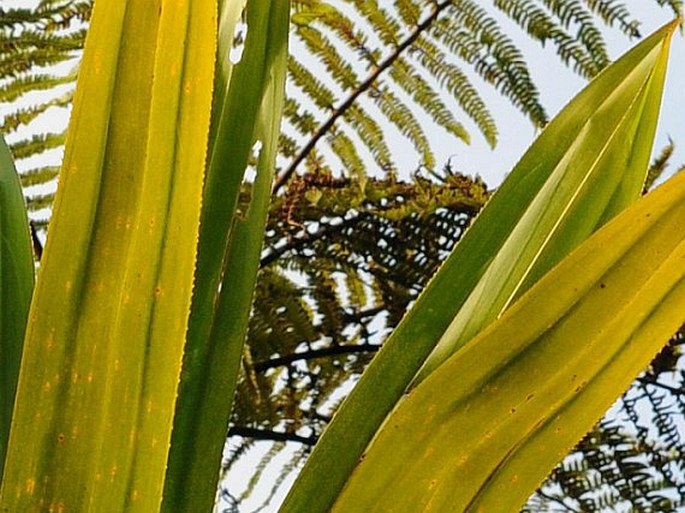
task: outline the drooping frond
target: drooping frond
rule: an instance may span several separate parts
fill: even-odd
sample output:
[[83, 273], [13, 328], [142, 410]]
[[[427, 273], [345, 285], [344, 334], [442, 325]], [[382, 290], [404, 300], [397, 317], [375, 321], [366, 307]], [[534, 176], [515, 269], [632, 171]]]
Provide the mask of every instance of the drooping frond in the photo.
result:
[[644, 186], [644, 193], [651, 189], [657, 180], [664, 174], [670, 163], [671, 158], [675, 149], [675, 143], [669, 138], [668, 145], [664, 146], [659, 154], [652, 163], [648, 171]]
[[[623, 4], [614, 0], [585, 0], [584, 2], [592, 12], [600, 16], [607, 25], [612, 26], [616, 25], [625, 33], [630, 35], [639, 36], [638, 26], [639, 22], [632, 17], [627, 7]], [[680, 8], [677, 2], [670, 2], [676, 15], [680, 12]], [[665, 2], [658, 2], [662, 5]]]
[[[561, 60], [585, 77], [592, 77], [609, 62], [601, 25], [616, 26], [629, 37], [637, 37], [637, 23], [622, 4], [608, 1], [529, 0], [493, 1], [491, 6], [469, 0], [451, 0], [436, 2], [397, 0], [392, 4], [373, 1], [326, 2], [303, 0], [295, 3], [292, 64], [303, 58], [297, 49], [308, 48], [319, 58], [320, 68], [304, 83], [301, 76], [292, 78], [293, 90], [307, 96], [317, 91], [316, 108], [297, 107], [306, 117], [310, 135], [297, 138], [298, 148], [280, 172], [276, 188], [282, 187], [297, 170], [305, 172], [321, 168], [321, 161], [312, 167], [311, 154], [317, 149], [337, 155], [344, 172], [357, 173], [357, 166], [348, 170], [347, 165], [351, 160], [345, 144], [336, 144], [331, 134], [345, 134], [349, 140], [357, 142], [357, 154], [373, 160], [378, 168], [389, 172], [435, 166], [434, 153], [426, 135], [433, 124], [441, 127], [455, 138], [469, 143], [473, 125], [491, 145], [497, 141], [496, 122], [480, 92], [483, 82], [493, 86], [516, 106], [537, 126], [543, 126], [547, 118], [521, 49], [503, 28], [500, 15], [510, 18], [534, 40], [554, 46]], [[388, 162], [386, 147], [377, 148], [378, 134], [359, 121], [353, 110], [358, 108], [382, 116], [395, 131], [415, 148], [416, 160], [398, 165], [395, 147], [389, 146], [392, 158]], [[322, 163], [327, 170], [339, 171], [341, 167], [329, 158]], [[357, 65], [342, 66], [346, 57]], [[381, 135], [385, 139], [393, 129], [384, 129]]]

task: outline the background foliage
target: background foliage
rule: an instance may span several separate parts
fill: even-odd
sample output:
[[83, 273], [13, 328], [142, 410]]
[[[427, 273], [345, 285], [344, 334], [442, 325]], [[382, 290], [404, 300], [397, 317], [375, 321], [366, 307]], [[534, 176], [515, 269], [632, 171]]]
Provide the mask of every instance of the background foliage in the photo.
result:
[[[270, 444], [245, 496], [274, 457], [288, 449], [287, 464], [279, 466], [276, 486], [303, 461], [344, 394], [444, 258], [490, 194], [483, 181], [461, 175], [446, 164], [437, 162], [429, 134], [439, 127], [466, 143], [476, 130], [493, 146], [497, 141], [497, 122], [482, 94], [483, 87], [495, 87], [536, 126], [543, 127], [548, 118], [516, 38], [523, 35], [555, 48], [558, 58], [586, 79], [596, 75], [608, 62], [604, 31], [607, 26], [617, 27], [629, 38], [639, 37], [638, 22], [623, 3], [607, 0], [494, 0], [487, 9], [470, 0], [370, 2], [293, 1], [291, 57], [276, 192], [271, 209], [241, 381], [229, 433], [231, 442], [225, 466], [228, 470], [261, 439]], [[685, 365], [681, 358], [682, 333], [677, 335], [606, 417], [561, 464], [529, 502], [526, 511], [676, 510], [685, 496], [682, 465]], [[84, 0], [41, 0], [36, 8], [0, 9], [0, 102], [5, 106], [2, 127], [23, 170], [22, 176], [34, 227], [40, 232], [47, 225], [64, 134], [59, 130], [45, 134], [35, 125], [69, 104], [92, 2]], [[654, 164], [652, 178], [667, 166], [669, 148]], [[241, 502], [236, 490], [223, 490], [229, 506]], [[679, 12], [680, 1], [658, 0], [655, 4]], [[245, 26], [236, 34], [233, 52], [240, 52]], [[398, 149], [409, 144], [414, 149], [412, 160]]]

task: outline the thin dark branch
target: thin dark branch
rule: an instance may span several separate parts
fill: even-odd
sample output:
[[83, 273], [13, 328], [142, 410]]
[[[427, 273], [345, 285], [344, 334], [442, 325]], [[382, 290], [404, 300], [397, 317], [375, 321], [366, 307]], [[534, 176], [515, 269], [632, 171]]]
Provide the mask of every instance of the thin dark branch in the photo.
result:
[[289, 242], [278, 247], [272, 247], [267, 255], [261, 258], [260, 263], [260, 268], [267, 266], [282, 256], [287, 252], [309, 244], [326, 236], [327, 234], [337, 232], [344, 228], [352, 226], [362, 219], [362, 215], [358, 215], [344, 220], [339, 224], [333, 225], [334, 224], [323, 225], [318, 231], [311, 233], [303, 231], [301, 236], [292, 238]]
[[644, 377], [638, 378], [639, 382], [646, 385], [652, 385], [661, 388], [670, 392], [676, 395], [685, 395], [685, 388], [682, 387], [678, 388], [668, 385], [659, 381], [655, 379], [651, 379]]
[[371, 317], [375, 316], [387, 309], [386, 305], [381, 305], [369, 308], [357, 311], [350, 313], [343, 313], [343, 320], [346, 322], [360, 322], [365, 319]]
[[296, 442], [311, 446], [315, 445], [319, 437], [313, 435], [306, 437], [291, 433], [282, 432], [265, 429], [261, 429], [239, 426], [232, 426], [228, 432], [228, 436], [238, 436], [260, 440], [265, 440], [277, 442]]
[[315, 411], [303, 412], [307, 415], [312, 419], [315, 420], [322, 421], [327, 423], [331, 422], [333, 416], [329, 415], [325, 415], [318, 412], [314, 410]]
[[580, 513], [580, 511], [572, 507], [559, 498], [547, 494], [541, 490], [538, 490], [536, 493], [542, 497], [550, 501], [558, 504], [563, 507], [568, 511], [576, 513]]
[[38, 236], [37, 230], [33, 221], [30, 219], [29, 224], [30, 232], [33, 249], [36, 261], [40, 262], [42, 257], [43, 251], [43, 246]]
[[262, 372], [269, 369], [286, 365], [296, 361], [304, 360], [308, 360], [346, 354], [364, 353], [371, 352], [375, 352], [380, 349], [380, 345], [374, 344], [359, 344], [355, 345], [345, 345], [333, 346], [321, 349], [307, 351], [288, 355], [259, 362], [254, 365], [255, 372]]
[[398, 45], [394, 52], [376, 67], [372, 72], [329, 117], [317, 130], [312, 137], [294, 159], [290, 165], [281, 175], [276, 178], [274, 185], [274, 193], [278, 192], [287, 182], [301, 163], [314, 148], [321, 138], [327, 134], [337, 121], [343, 115], [352, 107], [359, 96], [371, 88], [380, 75], [392, 66], [397, 59], [433, 24], [443, 10], [451, 4], [453, 0], [446, 0], [436, 5], [432, 13], [422, 22], [416, 28], [405, 40]]

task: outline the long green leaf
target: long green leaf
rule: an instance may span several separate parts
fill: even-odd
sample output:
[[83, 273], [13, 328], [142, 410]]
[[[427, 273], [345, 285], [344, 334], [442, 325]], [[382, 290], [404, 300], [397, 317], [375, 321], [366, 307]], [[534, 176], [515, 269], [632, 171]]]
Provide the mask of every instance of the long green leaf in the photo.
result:
[[[247, 2], [247, 36], [241, 62], [227, 69], [219, 62], [218, 90], [215, 96], [212, 149], [204, 196], [195, 287], [188, 334], [188, 339], [173, 435], [163, 509], [169, 513], [211, 511], [214, 502], [219, 471], [250, 311], [271, 192], [285, 86], [289, 9], [288, 0], [268, 2], [254, 1]], [[256, 142], [261, 146], [254, 181], [246, 176], [250, 153]], [[239, 12], [231, 2], [226, 2], [221, 22], [233, 25]], [[219, 60], [224, 62], [228, 45], [223, 40], [234, 34], [220, 24]]]
[[[594, 101], [582, 93], [572, 104], [536, 142], [535, 149], [524, 156], [516, 169], [532, 169], [536, 166], [550, 166], [552, 171], [519, 220], [446, 331], [414, 381], [422, 380], [467, 341], [498, 316], [518, 297], [590, 234], [639, 197], [645, 181], [660, 107], [668, 56], [668, 40], [676, 24], [670, 24], [644, 43], [651, 51], [638, 60], [635, 56], [627, 56], [625, 61], [607, 71], [595, 87], [603, 89], [604, 101]], [[631, 63], [634, 67], [621, 78], [614, 90], [607, 79], [624, 71]], [[583, 120], [578, 118], [579, 111], [594, 108], [589, 117]], [[567, 148], [561, 156], [552, 149], [560, 144]], [[563, 134], [554, 133], [555, 127], [562, 127]]]
[[497, 317], [506, 307], [575, 246], [639, 195], [646, 174], [660, 102], [668, 54], [668, 40], [676, 25], [675, 21], [652, 35], [603, 72], [551, 122], [513, 170], [376, 357], [324, 433], [281, 510], [285, 512], [326, 512], [377, 429], [408, 387], [427, 358], [441, 339], [439, 351], [419, 377], [419, 381], [470, 338]]
[[338, 500], [332, 511], [435, 512], [460, 511], [515, 512], [553, 467], [592, 426], [647, 364], [685, 320], [685, 177], [683, 173], [617, 217], [547, 275], [496, 322], [452, 356], [404, 399], [379, 431]]
[[0, 392], [0, 476], [2, 476], [2, 467], [5, 457], [18, 376], [25, 330], [34, 282], [34, 268], [26, 207], [19, 180], [11, 154], [2, 136], [0, 136]]
[[212, 0], [122, 0], [95, 4], [79, 79], [52, 222], [30, 315], [0, 502], [3, 511], [79, 511], [154, 512], [160, 506], [191, 295], [212, 90], [216, 34], [216, 2]]

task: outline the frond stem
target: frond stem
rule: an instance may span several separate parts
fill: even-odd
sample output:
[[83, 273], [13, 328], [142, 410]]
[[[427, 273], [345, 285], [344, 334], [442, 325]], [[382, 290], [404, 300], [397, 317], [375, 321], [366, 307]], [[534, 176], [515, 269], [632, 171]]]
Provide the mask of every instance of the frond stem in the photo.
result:
[[685, 388], [683, 387], [678, 388], [664, 383], [660, 381], [655, 378], [651, 378], [642, 377], [637, 380], [644, 385], [652, 385], [658, 388], [668, 391], [673, 394], [678, 396], [685, 395]]
[[538, 490], [536, 493], [542, 497], [547, 500], [555, 503], [565, 508], [568, 512], [580, 513], [578, 510], [572, 507], [562, 500], [557, 497], [548, 494], [541, 490]]
[[394, 63], [436, 20], [441, 13], [451, 4], [453, 0], [444, 0], [443, 2], [436, 4], [432, 12], [426, 19], [416, 26], [415, 30], [403, 41], [396, 47], [395, 51], [376, 67], [368, 77], [363, 81], [317, 130], [299, 153], [295, 157], [287, 169], [275, 179], [273, 192], [277, 193], [287, 182], [301, 163], [314, 148], [321, 138], [326, 135], [340, 117], [344, 115], [353, 105], [360, 95], [370, 89], [382, 73], [391, 67]]
[[290, 354], [280, 357], [258, 362], [254, 366], [255, 372], [262, 372], [272, 368], [286, 365], [301, 360], [308, 360], [346, 354], [376, 352], [380, 349], [381, 345], [364, 343], [364, 344], [331, 346], [326, 348]]
[[289, 251], [293, 250], [318, 240], [330, 233], [339, 232], [341, 229], [349, 227], [362, 220], [362, 216], [358, 215], [343, 220], [343, 223], [326, 225], [314, 233], [303, 231], [301, 236], [292, 237], [289, 242], [278, 247], [272, 247], [270, 251], [260, 259], [260, 269], [269, 265]]
[[296, 434], [265, 429], [260, 429], [241, 426], [232, 426], [228, 432], [228, 436], [240, 436], [246, 438], [250, 438], [258, 440], [264, 440], [276, 442], [296, 442], [310, 446], [313, 446], [319, 438], [314, 435], [307, 437]]

